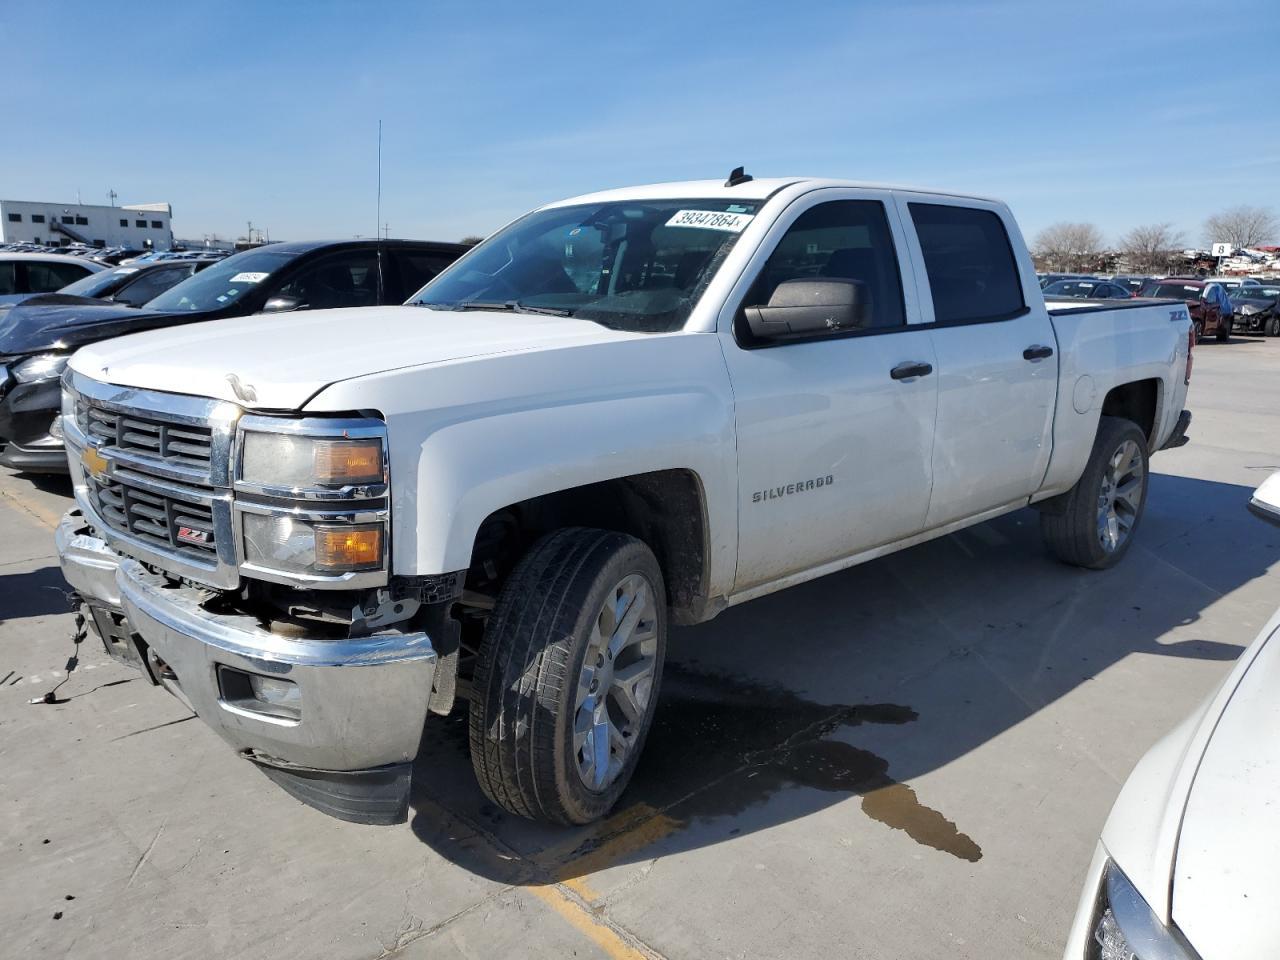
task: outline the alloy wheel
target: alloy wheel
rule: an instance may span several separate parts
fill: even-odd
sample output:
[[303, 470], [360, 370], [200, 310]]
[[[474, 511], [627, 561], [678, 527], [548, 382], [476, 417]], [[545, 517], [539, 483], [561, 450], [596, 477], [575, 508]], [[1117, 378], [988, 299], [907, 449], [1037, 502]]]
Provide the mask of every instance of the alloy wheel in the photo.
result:
[[1100, 544], [1107, 553], [1114, 553], [1128, 540], [1138, 516], [1146, 480], [1146, 474], [1141, 451], [1133, 440], [1125, 440], [1112, 455], [1104, 472], [1098, 498], [1097, 531]]
[[646, 576], [633, 572], [611, 589], [593, 624], [577, 686], [573, 743], [579, 776], [589, 789], [599, 792], [616, 779], [641, 736], [648, 712], [658, 654], [658, 624], [653, 589]]

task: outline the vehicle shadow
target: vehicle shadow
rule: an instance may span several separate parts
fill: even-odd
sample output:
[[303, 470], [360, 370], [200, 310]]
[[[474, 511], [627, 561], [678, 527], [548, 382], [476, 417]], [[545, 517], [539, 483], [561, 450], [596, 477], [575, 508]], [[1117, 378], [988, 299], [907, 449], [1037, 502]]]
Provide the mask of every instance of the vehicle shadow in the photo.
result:
[[[1035, 512], [1027, 510], [726, 611], [711, 623], [673, 631], [653, 730], [631, 785], [608, 820], [584, 828], [554, 828], [509, 815], [484, 799], [470, 770], [465, 709], [430, 727], [416, 768], [411, 827], [421, 841], [454, 863], [504, 883], [556, 883], [612, 866], [702, 847], [797, 819], [857, 795], [864, 814], [933, 848], [970, 862], [982, 857], [979, 839], [920, 801], [909, 784], [1005, 733], [1106, 669], [1134, 655], [1231, 661], [1253, 636], [1226, 645], [1194, 635], [1171, 643], [1165, 634], [1195, 625], [1205, 607], [1267, 570], [1280, 553], [1280, 533], [1247, 515], [1248, 487], [1156, 474], [1134, 548], [1117, 568], [1099, 573], [1064, 566], [1045, 554]], [[1159, 698], [1158, 689], [1133, 692]]]
[[47, 566], [36, 570], [14, 573], [0, 573], [0, 623], [26, 618], [65, 613], [70, 610], [69, 588], [58, 566]]

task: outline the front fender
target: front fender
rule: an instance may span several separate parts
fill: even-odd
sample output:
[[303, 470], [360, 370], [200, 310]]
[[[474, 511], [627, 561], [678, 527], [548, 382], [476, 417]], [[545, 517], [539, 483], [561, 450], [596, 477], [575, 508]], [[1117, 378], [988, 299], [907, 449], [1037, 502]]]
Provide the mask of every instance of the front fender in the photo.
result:
[[719, 345], [714, 335], [681, 333], [511, 353], [393, 371], [334, 384], [308, 404], [308, 410], [379, 410], [387, 420], [390, 440], [393, 571], [401, 575], [443, 573], [468, 568], [479, 524], [492, 512], [523, 500], [600, 481], [666, 469], [690, 469], [700, 478], [706, 500], [709, 596], [725, 594], [732, 583], [736, 558], [736, 496], [733, 403]]

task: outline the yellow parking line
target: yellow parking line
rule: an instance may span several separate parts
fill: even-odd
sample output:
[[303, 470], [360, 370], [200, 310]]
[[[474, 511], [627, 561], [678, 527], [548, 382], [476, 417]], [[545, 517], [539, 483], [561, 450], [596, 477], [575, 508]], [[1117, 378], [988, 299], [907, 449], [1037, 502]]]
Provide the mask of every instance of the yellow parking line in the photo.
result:
[[640, 950], [629, 942], [611, 926], [596, 916], [585, 906], [558, 885], [526, 888], [534, 895], [544, 902], [564, 920], [598, 946], [606, 955], [614, 960], [652, 960], [654, 954]]
[[45, 526], [55, 530], [61, 520], [61, 515], [52, 512], [39, 504], [27, 502], [8, 490], [0, 489], [0, 496], [12, 504], [20, 512], [24, 512]]

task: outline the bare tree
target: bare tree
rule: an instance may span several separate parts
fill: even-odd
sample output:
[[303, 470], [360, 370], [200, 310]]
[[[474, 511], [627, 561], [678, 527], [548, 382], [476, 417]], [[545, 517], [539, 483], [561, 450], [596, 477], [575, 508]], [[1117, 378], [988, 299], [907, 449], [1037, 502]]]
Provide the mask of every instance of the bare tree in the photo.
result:
[[1207, 219], [1204, 225], [1207, 243], [1226, 242], [1237, 248], [1253, 247], [1280, 236], [1280, 220], [1269, 208], [1242, 205], [1224, 211]]
[[1170, 223], [1159, 223], [1135, 227], [1122, 237], [1119, 243], [1119, 249], [1126, 259], [1130, 270], [1142, 273], [1168, 272], [1173, 264], [1181, 262], [1181, 250], [1186, 244], [1182, 234], [1176, 231]]
[[458, 243], [469, 246], [473, 246], [483, 241], [484, 237], [476, 235], [469, 235], [462, 238]]
[[1048, 270], [1058, 272], [1079, 272], [1094, 269], [1103, 251], [1104, 239], [1097, 227], [1088, 223], [1068, 223], [1064, 222], [1051, 225], [1038, 233], [1032, 248], [1037, 258]]

